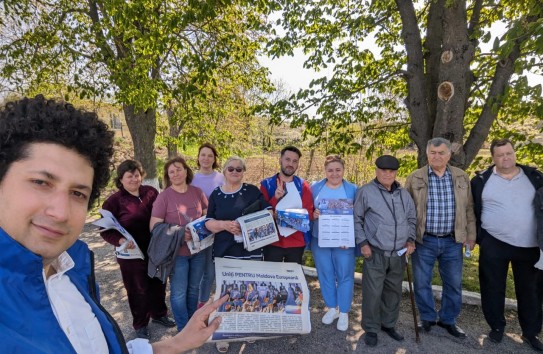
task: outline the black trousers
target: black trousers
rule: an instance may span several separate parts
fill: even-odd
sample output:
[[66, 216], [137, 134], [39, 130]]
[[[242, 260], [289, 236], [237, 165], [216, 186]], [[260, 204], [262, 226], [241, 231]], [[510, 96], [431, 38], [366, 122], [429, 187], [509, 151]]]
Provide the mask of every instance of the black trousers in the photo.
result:
[[503, 330], [506, 324], [504, 315], [506, 280], [509, 264], [511, 264], [513, 272], [518, 309], [518, 319], [524, 336], [536, 336], [540, 333], [542, 326], [542, 287], [539, 283], [543, 280], [538, 269], [533, 266], [539, 260], [539, 247], [526, 248], [513, 246], [503, 242], [486, 233], [480, 245], [479, 273], [482, 309], [487, 322], [492, 329]]
[[168, 311], [165, 301], [166, 295], [166, 284], [157, 278], [150, 278], [147, 274], [148, 261], [139, 259], [118, 259], [116, 260], [119, 264], [123, 281], [127, 294], [129, 305], [133, 319], [133, 326], [135, 330], [148, 325], [150, 318], [159, 318], [167, 315]]
[[302, 260], [304, 252], [305, 246], [299, 247], [285, 248], [269, 245], [264, 248], [264, 261], [281, 262], [294, 262], [302, 265]]

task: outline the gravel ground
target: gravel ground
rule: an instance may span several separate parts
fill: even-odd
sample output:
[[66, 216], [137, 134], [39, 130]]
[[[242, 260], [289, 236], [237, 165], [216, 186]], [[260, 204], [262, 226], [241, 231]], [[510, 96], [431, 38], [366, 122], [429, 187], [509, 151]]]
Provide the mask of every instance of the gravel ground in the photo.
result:
[[[478, 306], [464, 305], [457, 324], [467, 333], [467, 338], [461, 340], [450, 336], [444, 329], [434, 326], [430, 333], [420, 333], [420, 343], [416, 343], [413, 320], [409, 298], [406, 294], [402, 302], [397, 330], [405, 336], [403, 343], [395, 341], [382, 332], [378, 334], [379, 341], [376, 347], [368, 349], [363, 342], [364, 332], [360, 325], [361, 317], [361, 288], [356, 284], [353, 304], [350, 314], [350, 325], [346, 332], [337, 331], [334, 324], [329, 326], [322, 324], [320, 320], [324, 312], [324, 304], [320, 293], [318, 279], [307, 277], [311, 293], [311, 317], [312, 329], [311, 334], [258, 341], [251, 344], [244, 342], [231, 343], [229, 353], [284, 353], [288, 352], [303, 353], [346, 353], [350, 352], [361, 353], [368, 352], [377, 353], [469, 353], [475, 352], [486, 353], [533, 353], [532, 349], [519, 338], [521, 333], [515, 311], [506, 311], [508, 325], [502, 343], [494, 344], [487, 339], [489, 329]], [[80, 238], [89, 244], [90, 248], [95, 252], [97, 281], [99, 282], [102, 303], [118, 322], [127, 340], [133, 339], [135, 335], [131, 325], [132, 318], [128, 306], [126, 294], [122, 282], [120, 272], [110, 245], [106, 244], [93, 227], [87, 224]], [[150, 322], [149, 329], [152, 342], [175, 335], [176, 329], [168, 329]], [[217, 353], [213, 344], [209, 343], [191, 353]]]

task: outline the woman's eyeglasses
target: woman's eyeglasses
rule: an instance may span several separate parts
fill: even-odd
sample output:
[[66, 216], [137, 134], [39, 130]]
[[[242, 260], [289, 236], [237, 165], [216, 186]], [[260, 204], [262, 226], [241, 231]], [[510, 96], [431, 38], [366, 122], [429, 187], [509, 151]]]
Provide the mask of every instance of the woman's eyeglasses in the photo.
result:
[[243, 172], [243, 168], [241, 167], [237, 167], [237, 168], [230, 166], [231, 167], [227, 167], [227, 171], [231, 173], [235, 171], [239, 173]]

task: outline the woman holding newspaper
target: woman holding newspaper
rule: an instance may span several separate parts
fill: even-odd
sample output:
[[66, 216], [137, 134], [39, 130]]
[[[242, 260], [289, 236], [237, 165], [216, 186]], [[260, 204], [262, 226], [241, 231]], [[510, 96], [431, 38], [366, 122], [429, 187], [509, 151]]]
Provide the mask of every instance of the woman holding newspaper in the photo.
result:
[[[246, 166], [244, 160], [235, 156], [230, 158], [226, 161], [223, 171], [225, 177], [225, 181], [224, 185], [216, 188], [212, 193], [209, 199], [209, 206], [207, 217], [211, 219], [206, 222], [206, 228], [215, 233], [214, 249], [214, 257], [219, 257], [252, 260], [262, 260], [262, 249], [257, 249], [250, 252], [245, 249], [241, 236], [241, 228], [236, 219], [245, 214], [264, 209], [270, 205], [265, 201], [261, 192], [256, 186], [243, 183], [244, 172], [246, 171]], [[217, 342], [216, 346], [219, 352], [227, 352], [229, 346], [227, 342]]]
[[[214, 146], [208, 143], [204, 143], [199, 147], [197, 163], [199, 170], [195, 173], [192, 185], [202, 189], [207, 198], [209, 198], [213, 190], [224, 183], [224, 175], [216, 170], [219, 168], [218, 153]], [[212, 247], [208, 247], [201, 252], [204, 252], [206, 257], [204, 274], [200, 284], [199, 301], [198, 307], [203, 306], [208, 300], [210, 296], [212, 284], [215, 278], [215, 270], [212, 257]]]
[[334, 212], [337, 208], [344, 210], [350, 208], [350, 214], [352, 219], [353, 202], [355, 197], [357, 186], [344, 180], [344, 160], [338, 155], [328, 155], [325, 160], [325, 178], [311, 186], [315, 209], [312, 230], [312, 236], [311, 247], [318, 275], [322, 295], [326, 305], [329, 309], [321, 320], [325, 324], [330, 324], [338, 317], [337, 330], [346, 331], [349, 323], [348, 316], [352, 303], [354, 283], [355, 251], [354, 247], [348, 247], [340, 245], [327, 245], [321, 248], [319, 236], [319, 217], [324, 213]]
[[[163, 177], [165, 189], [159, 194], [153, 206], [150, 224], [151, 230], [158, 223], [163, 222], [184, 227], [190, 222], [206, 214], [208, 202], [206, 197], [200, 188], [190, 185], [193, 178], [193, 172], [182, 157], [176, 157], [167, 161], [164, 167]], [[192, 255], [185, 241], [176, 256], [173, 272], [170, 276], [170, 298], [173, 315], [179, 331], [183, 329], [197, 308], [200, 282], [205, 268], [205, 254], [201, 252]], [[191, 240], [190, 232], [186, 229], [185, 240]]]
[[214, 252], [214, 257], [219, 257], [258, 260], [262, 260], [262, 249], [257, 249], [250, 252], [245, 249], [243, 243], [241, 236], [241, 228], [236, 219], [245, 214], [265, 209], [269, 206], [259, 189], [254, 185], [243, 183], [243, 178], [246, 168], [245, 163], [240, 157], [230, 157], [226, 162], [223, 171], [225, 177], [225, 181], [224, 185], [216, 188], [212, 193], [209, 199], [209, 206], [207, 217], [211, 219], [206, 222], [206, 228], [215, 233]]
[[[142, 179], [145, 174], [140, 163], [133, 160], [126, 160], [117, 167], [117, 175], [115, 183], [119, 190], [108, 198], [104, 203], [102, 208], [111, 212], [120, 224], [134, 239], [138, 247], [144, 255], [144, 259], [137, 258], [127, 259], [117, 257], [128, 298], [129, 305], [133, 319], [133, 326], [138, 338], [149, 339], [147, 326], [151, 317], [155, 322], [168, 327], [172, 327], [176, 324], [167, 317], [167, 307], [165, 303], [165, 294], [166, 286], [157, 278], [150, 278], [147, 274], [147, 250], [150, 240], [149, 224], [151, 216], [152, 206], [158, 194], [157, 190], [150, 186], [142, 186]], [[117, 247], [125, 248], [129, 250], [137, 248], [133, 241], [129, 241], [116, 230], [111, 229], [101, 232], [101, 236], [109, 243]]]

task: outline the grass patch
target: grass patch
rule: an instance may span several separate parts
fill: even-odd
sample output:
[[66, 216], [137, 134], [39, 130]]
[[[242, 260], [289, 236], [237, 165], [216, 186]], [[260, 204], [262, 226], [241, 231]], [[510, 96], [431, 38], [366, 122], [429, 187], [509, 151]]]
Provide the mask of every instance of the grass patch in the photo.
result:
[[[464, 290], [480, 293], [478, 269], [479, 261], [479, 246], [472, 250], [470, 258], [464, 258], [463, 269], [463, 282], [462, 286]], [[507, 298], [516, 299], [514, 288], [514, 282], [511, 268], [510, 267], [507, 278], [506, 295]], [[306, 266], [315, 267], [314, 260], [311, 251], [306, 251], [304, 255], [304, 263]], [[438, 269], [437, 261], [434, 270], [432, 284], [441, 286], [442, 284]], [[361, 272], [362, 270], [363, 258], [359, 256], [356, 260], [355, 272]], [[403, 279], [407, 281], [407, 276]]]

